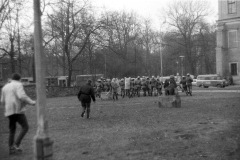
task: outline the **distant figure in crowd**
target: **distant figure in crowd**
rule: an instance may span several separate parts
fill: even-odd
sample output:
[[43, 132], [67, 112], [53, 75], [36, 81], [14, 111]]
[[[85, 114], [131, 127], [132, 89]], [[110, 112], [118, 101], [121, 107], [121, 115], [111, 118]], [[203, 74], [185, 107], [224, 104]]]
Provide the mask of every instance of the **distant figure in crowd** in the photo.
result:
[[163, 85], [161, 81], [160, 81], [158, 77], [157, 80], [156, 86], [158, 95], [161, 96], [162, 94], [162, 85]]
[[[20, 147], [20, 145], [29, 128], [28, 122], [26, 117], [24, 113], [26, 109], [26, 104], [35, 105], [36, 102], [26, 95], [25, 91], [24, 90], [23, 84], [20, 82], [21, 76], [20, 74], [14, 73], [12, 76], [12, 80], [7, 83], [2, 89], [1, 98], [1, 102], [5, 107], [5, 116], [8, 117], [9, 121], [9, 131], [10, 129], [9, 139], [8, 144], [9, 142], [9, 153], [10, 155], [20, 153], [23, 151]], [[14, 142], [16, 130], [16, 124], [19, 123], [21, 127], [21, 130], [16, 140]]]
[[103, 85], [101, 79], [98, 79], [95, 85], [96, 85], [96, 97], [97, 97], [101, 98], [101, 94], [103, 90]]
[[130, 99], [130, 85], [131, 77], [127, 78], [125, 76], [125, 84], [124, 82], [125, 86], [125, 95], [129, 97]]
[[112, 94], [113, 98], [112, 96], [113, 100], [118, 100], [118, 90], [119, 86], [117, 82], [117, 79], [115, 78], [113, 78], [111, 84], [111, 88]]
[[120, 79], [122, 80], [119, 82], [119, 85], [121, 89], [121, 93], [120, 94], [123, 99], [125, 95], [125, 84], [124, 79]]
[[165, 95], [175, 95], [175, 89], [177, 86], [175, 79], [173, 75], [171, 75], [169, 80], [165, 80], [166, 85], [165, 83], [164, 85], [165, 91]]
[[78, 93], [78, 98], [80, 102], [81, 100], [81, 104], [83, 109], [81, 116], [82, 117], [84, 117], [85, 112], [87, 112], [87, 118], [90, 118], [90, 112], [91, 98], [95, 104], [95, 99], [94, 90], [91, 84], [92, 82], [93, 81], [89, 80], [88, 79], [87, 84], [83, 85], [80, 89]]
[[183, 76], [181, 82], [180, 80], [181, 89], [182, 87], [182, 92], [187, 91], [187, 83], [186, 78], [187, 77]]
[[140, 97], [141, 85], [141, 80], [139, 75], [135, 81], [135, 86], [134, 84], [135, 88], [135, 92], [138, 97]]
[[188, 93], [189, 92], [193, 91], [192, 90], [192, 84], [193, 80], [190, 75], [191, 74], [187, 73], [186, 81]]
[[147, 90], [147, 86], [148, 88], [147, 83], [145, 78], [143, 78], [141, 83], [143, 92], [143, 96], [146, 96]]

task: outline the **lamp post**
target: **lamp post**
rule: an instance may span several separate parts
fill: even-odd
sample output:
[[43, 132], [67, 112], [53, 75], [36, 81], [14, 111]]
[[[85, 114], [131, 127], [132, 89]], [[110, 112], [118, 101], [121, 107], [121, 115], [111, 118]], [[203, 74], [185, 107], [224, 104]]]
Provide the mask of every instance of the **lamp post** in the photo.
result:
[[177, 68], [177, 75], [179, 72], [179, 65], [178, 67], [179, 62], [177, 61], [176, 60]]
[[183, 75], [183, 58], [186, 56], [179, 56], [181, 59], [181, 65], [182, 77]]

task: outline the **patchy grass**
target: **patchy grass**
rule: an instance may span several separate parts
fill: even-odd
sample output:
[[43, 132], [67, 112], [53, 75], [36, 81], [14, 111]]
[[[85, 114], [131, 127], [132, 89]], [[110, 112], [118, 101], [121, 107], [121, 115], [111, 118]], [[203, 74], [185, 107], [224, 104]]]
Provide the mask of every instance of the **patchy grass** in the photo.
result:
[[[90, 160], [94, 159], [99, 160], [108, 160], [116, 159], [123, 160], [127, 159], [146, 160], [203, 160], [236, 160], [240, 159], [240, 146], [239, 142], [240, 134], [240, 106], [240, 93], [203, 93], [197, 92], [191, 97], [180, 93], [182, 102], [182, 108], [158, 108], [157, 103], [158, 97], [123, 98], [116, 101], [104, 101], [98, 100], [97, 103], [92, 105], [91, 115], [91, 119], [80, 118], [81, 107], [76, 97], [71, 97], [53, 98], [47, 99], [47, 107], [46, 111], [49, 124], [49, 137], [54, 140], [53, 151], [54, 149], [54, 159], [59, 160], [75, 160], [82, 159]], [[0, 121], [1, 126], [0, 131], [0, 159], [18, 160], [21, 159], [27, 160], [33, 159], [33, 138], [36, 132], [36, 108], [31, 108], [26, 112], [29, 121], [30, 129], [23, 142], [24, 154], [17, 156], [9, 156], [7, 143], [8, 139], [8, 119], [1, 116]], [[1, 107], [0, 114], [3, 114], [3, 108]]]

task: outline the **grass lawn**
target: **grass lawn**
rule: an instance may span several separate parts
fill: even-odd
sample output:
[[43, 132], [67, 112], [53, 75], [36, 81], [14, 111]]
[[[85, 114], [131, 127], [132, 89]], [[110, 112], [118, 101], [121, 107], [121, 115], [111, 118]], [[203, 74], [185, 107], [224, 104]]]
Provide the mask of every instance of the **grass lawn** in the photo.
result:
[[[76, 97], [71, 97], [53, 98], [47, 99], [47, 107], [46, 111], [49, 124], [49, 137], [55, 141], [53, 147], [55, 160], [112, 160], [116, 159], [123, 160], [240, 160], [240, 93], [205, 93], [195, 92], [192, 97], [181, 94], [182, 108], [158, 108], [157, 101], [158, 97], [122, 98], [115, 102], [97, 100], [97, 103], [92, 105], [91, 115], [91, 119], [80, 118], [81, 107]], [[8, 119], [0, 115], [0, 159], [19, 160], [33, 160], [33, 138], [36, 133], [36, 107], [31, 107], [26, 113], [31, 128], [22, 143], [24, 153], [18, 156], [8, 156]], [[1, 105], [0, 114], [3, 115], [3, 108]]]

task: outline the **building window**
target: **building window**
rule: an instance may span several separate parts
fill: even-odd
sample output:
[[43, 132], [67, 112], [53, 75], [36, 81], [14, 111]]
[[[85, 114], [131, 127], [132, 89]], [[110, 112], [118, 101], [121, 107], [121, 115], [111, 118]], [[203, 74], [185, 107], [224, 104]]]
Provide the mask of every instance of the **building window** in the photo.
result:
[[237, 30], [232, 30], [228, 32], [228, 48], [237, 48], [238, 46], [237, 34]]
[[236, 76], [234, 75], [238, 75], [237, 72], [238, 74], [237, 67], [237, 63], [230, 63], [230, 69], [231, 75]]
[[236, 0], [228, 0], [227, 4], [228, 2], [228, 13], [231, 14], [232, 14], [236, 13], [237, 9], [236, 11]]

